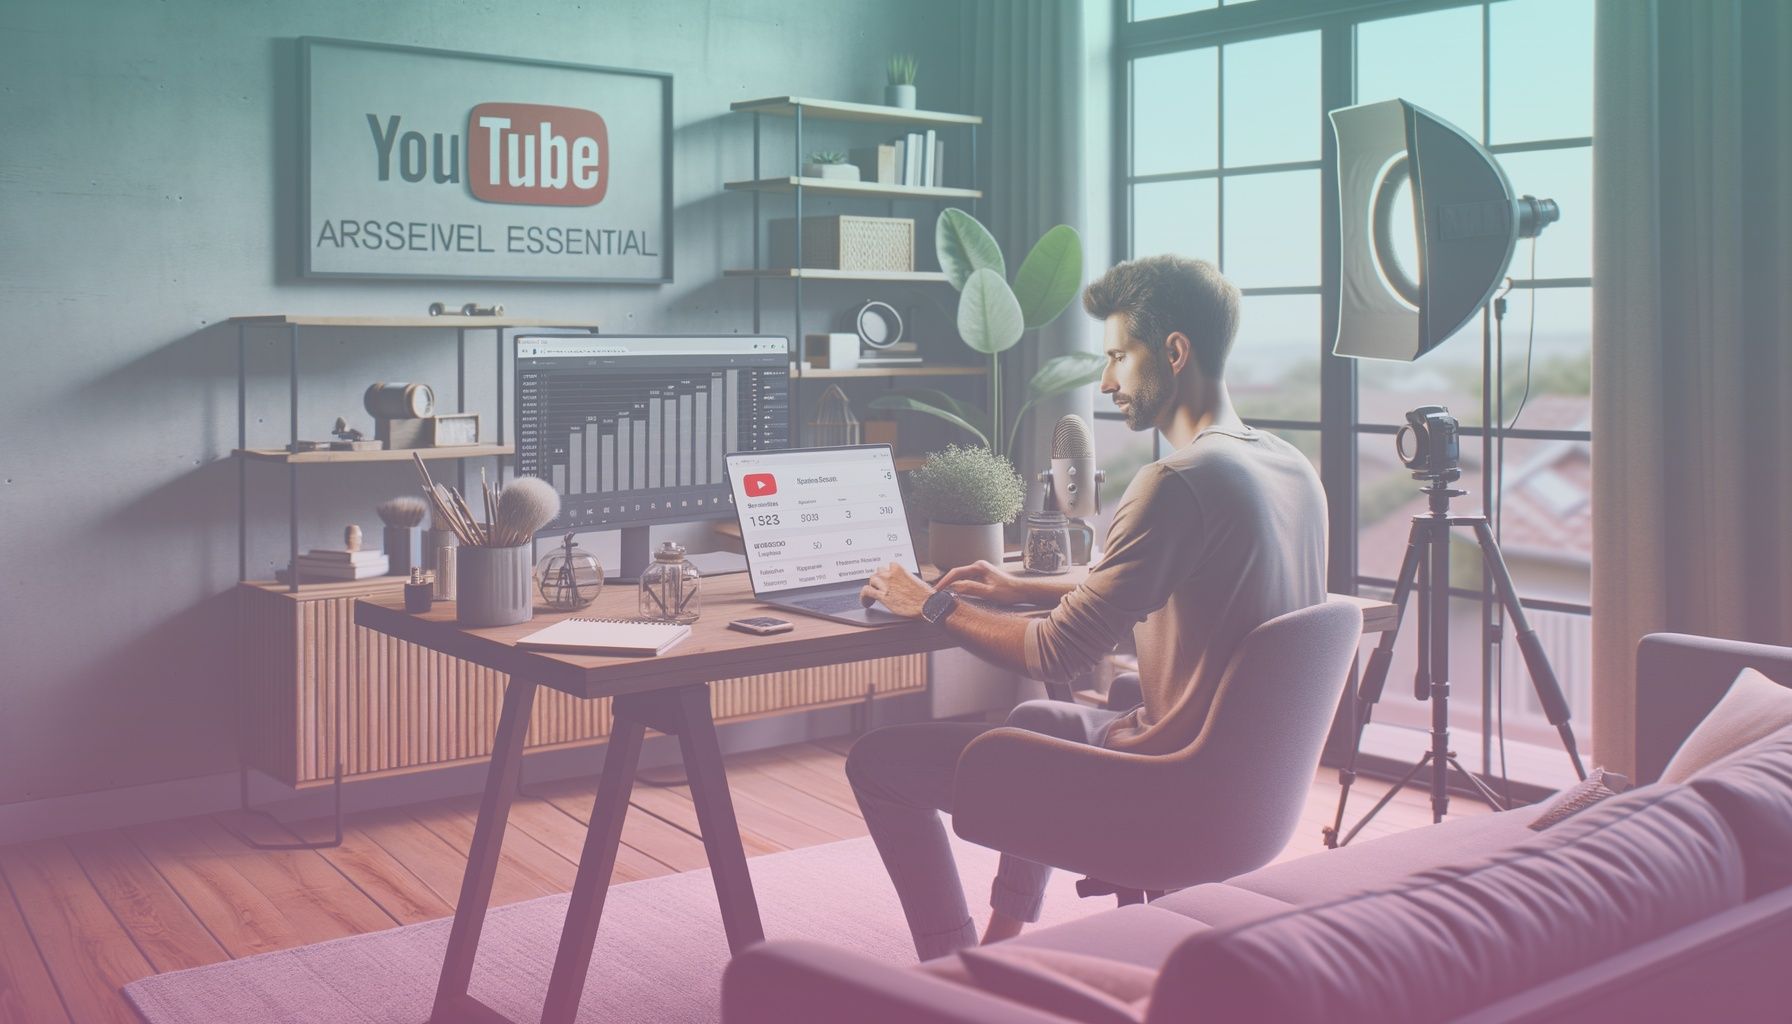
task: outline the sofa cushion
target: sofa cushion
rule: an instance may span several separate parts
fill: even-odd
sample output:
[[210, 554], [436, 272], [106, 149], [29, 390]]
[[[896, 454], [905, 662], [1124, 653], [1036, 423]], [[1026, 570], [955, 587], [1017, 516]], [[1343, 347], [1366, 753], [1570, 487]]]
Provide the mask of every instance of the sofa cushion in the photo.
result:
[[1444, 1020], [1593, 963], [1742, 902], [1743, 867], [1736, 841], [1718, 811], [1691, 788], [1658, 786], [1615, 797], [1532, 840], [1460, 866], [1431, 868], [1395, 888], [1357, 895], [1234, 928], [1198, 932], [1172, 954], [1153, 996], [1148, 1020], [1167, 1022], [1209, 1013], [1215, 1019], [1296, 1021], [1361, 1020], [1408, 1022]]
[[1715, 764], [1734, 752], [1792, 724], [1792, 687], [1783, 686], [1753, 668], [1745, 668], [1738, 675], [1724, 696], [1685, 739], [1662, 773], [1660, 781], [1672, 783], [1686, 782], [1702, 770]]
[[[1001, 944], [1061, 950], [1103, 957], [1157, 970], [1180, 943], [1208, 926], [1194, 919], [1149, 905], [1130, 905], [1104, 911], [1071, 922], [1026, 932]], [[941, 978], [969, 983], [958, 956], [945, 956], [922, 963], [919, 968]]]
[[1151, 906], [1181, 914], [1214, 928], [1224, 928], [1271, 916], [1290, 909], [1291, 903], [1224, 883], [1209, 883], [1170, 893], [1151, 902]]
[[1294, 904], [1308, 904], [1390, 884], [1427, 868], [1466, 861], [1538, 836], [1527, 828], [1536, 811], [1521, 807], [1511, 811], [1451, 817], [1439, 823], [1376, 839], [1360, 838], [1339, 849], [1325, 851], [1270, 866], [1226, 880], [1230, 885]]
[[958, 955], [972, 983], [984, 991], [1066, 1019], [1091, 1024], [1139, 1024], [1159, 972], [1141, 966], [1080, 953], [1003, 943], [961, 950]]
[[1717, 808], [1738, 838], [1747, 875], [1746, 890], [1749, 899], [1792, 884], [1792, 728], [1785, 728], [1701, 773], [1688, 784]]

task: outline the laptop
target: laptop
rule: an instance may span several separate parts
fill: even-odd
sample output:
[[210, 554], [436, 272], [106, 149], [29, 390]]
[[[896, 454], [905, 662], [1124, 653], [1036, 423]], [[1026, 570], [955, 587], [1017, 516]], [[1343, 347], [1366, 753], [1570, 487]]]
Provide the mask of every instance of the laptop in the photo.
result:
[[919, 570], [889, 444], [736, 452], [726, 456], [726, 468], [756, 599], [774, 607], [861, 626], [884, 625], [907, 621], [879, 606], [864, 608], [859, 593], [873, 572], [894, 561], [918, 574]]

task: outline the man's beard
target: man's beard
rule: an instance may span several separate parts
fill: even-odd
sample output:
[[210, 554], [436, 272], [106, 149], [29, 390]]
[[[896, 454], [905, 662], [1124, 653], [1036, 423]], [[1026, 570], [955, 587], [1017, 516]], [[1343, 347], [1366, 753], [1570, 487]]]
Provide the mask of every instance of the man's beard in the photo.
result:
[[1170, 400], [1172, 375], [1166, 358], [1155, 353], [1150, 356], [1141, 373], [1134, 392], [1128, 396], [1123, 412], [1127, 428], [1135, 432], [1152, 429]]

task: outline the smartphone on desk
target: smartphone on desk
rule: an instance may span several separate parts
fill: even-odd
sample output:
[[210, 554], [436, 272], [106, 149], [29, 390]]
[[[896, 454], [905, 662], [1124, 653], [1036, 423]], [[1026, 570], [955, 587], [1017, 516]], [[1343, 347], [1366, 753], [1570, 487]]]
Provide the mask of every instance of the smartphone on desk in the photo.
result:
[[790, 621], [770, 616], [756, 616], [732, 620], [727, 624], [728, 628], [755, 635], [769, 635], [792, 631], [795, 625]]

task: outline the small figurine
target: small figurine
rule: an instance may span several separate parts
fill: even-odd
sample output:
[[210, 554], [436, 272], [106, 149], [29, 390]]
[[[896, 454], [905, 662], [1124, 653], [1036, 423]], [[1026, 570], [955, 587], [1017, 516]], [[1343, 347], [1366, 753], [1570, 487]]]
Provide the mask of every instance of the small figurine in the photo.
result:
[[361, 528], [356, 524], [351, 524], [344, 529], [344, 546], [347, 551], [354, 552], [361, 550], [363, 537]]
[[364, 439], [364, 433], [357, 428], [350, 428], [345, 417], [337, 417], [332, 433], [337, 438], [343, 441], [356, 442]]

